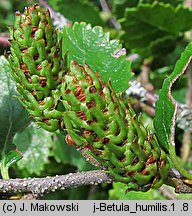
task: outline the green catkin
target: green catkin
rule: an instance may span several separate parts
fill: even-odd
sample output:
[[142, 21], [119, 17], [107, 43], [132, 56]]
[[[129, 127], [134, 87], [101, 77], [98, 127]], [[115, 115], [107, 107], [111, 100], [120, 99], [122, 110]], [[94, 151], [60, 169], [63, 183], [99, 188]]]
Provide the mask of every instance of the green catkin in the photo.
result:
[[[165, 153], [161, 150], [156, 138], [148, 129], [146, 129], [138, 119], [131, 107], [126, 108], [123, 103], [120, 97], [114, 93], [114, 91], [110, 84], [103, 82], [100, 76], [96, 74], [86, 65], [83, 67], [79, 65], [76, 61], [71, 61], [70, 68], [67, 74], [68, 78], [66, 79], [61, 91], [62, 99], [66, 110], [64, 120], [65, 129], [68, 133], [68, 139], [70, 136], [70, 141], [67, 140], [70, 145], [73, 140], [73, 144], [78, 148], [84, 146], [92, 152], [92, 156], [97, 159], [99, 156], [99, 161], [101, 165], [106, 166], [110, 174], [119, 181], [127, 184], [129, 190], [135, 190], [146, 191], [150, 188], [160, 186], [165, 178], [169, 166]], [[163, 175], [161, 171], [163, 168]], [[74, 107], [74, 101], [76, 101]]]
[[146, 128], [142, 124], [139, 117], [136, 116], [131, 106], [125, 107], [120, 96], [115, 94], [110, 82], [106, 83], [103, 81], [98, 73], [94, 73], [88, 65], [81, 66], [75, 61], [71, 61], [70, 66], [65, 73], [64, 64], [65, 60], [62, 60], [59, 42], [57, 40], [57, 33], [54, 29], [49, 12], [36, 5], [26, 8], [24, 14], [16, 13], [16, 19], [14, 28], [10, 30], [11, 53], [9, 56], [9, 60], [12, 71], [12, 76], [17, 84], [17, 88], [22, 97], [20, 100], [23, 105], [34, 118], [38, 124], [48, 131], [54, 131], [58, 129], [67, 133], [66, 139], [67, 143], [74, 146], [99, 162], [99, 165], [118, 181], [127, 184], [127, 191], [133, 190], [146, 191], [155, 187], [160, 187], [166, 177], [169, 166], [166, 155], [161, 149], [155, 136]]
[[23, 105], [34, 118], [38, 124], [48, 131], [56, 131], [60, 126], [59, 119], [62, 119], [63, 112], [57, 109], [57, 105], [60, 101], [60, 85], [62, 81], [64, 73], [59, 43], [57, 40], [57, 33], [53, 26], [53, 24], [48, 10], [43, 10], [38, 4], [33, 6], [30, 6], [25, 9], [24, 14], [20, 14], [20, 12], [16, 12], [16, 19], [14, 27], [10, 31], [11, 55], [9, 56], [9, 60], [12, 71], [12, 75], [17, 84], [17, 88], [22, 96], [21, 101]]

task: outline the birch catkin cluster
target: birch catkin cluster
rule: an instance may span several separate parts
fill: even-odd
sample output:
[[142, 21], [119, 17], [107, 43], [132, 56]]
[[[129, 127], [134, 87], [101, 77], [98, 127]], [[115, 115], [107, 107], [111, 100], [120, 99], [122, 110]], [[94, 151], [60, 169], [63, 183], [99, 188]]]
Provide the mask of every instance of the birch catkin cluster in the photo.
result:
[[12, 71], [13, 78], [17, 84], [17, 88], [22, 97], [21, 102], [23, 105], [34, 118], [36, 122], [46, 130], [53, 131], [59, 129], [67, 132], [66, 139], [67, 143], [74, 146], [78, 149], [86, 151], [86, 155], [92, 157], [112, 176], [118, 181], [125, 183], [127, 186], [127, 190], [137, 190], [146, 191], [154, 187], [160, 187], [167, 175], [168, 167], [169, 167], [166, 155], [160, 147], [156, 138], [148, 129], [144, 127], [139, 117], [136, 116], [133, 110], [130, 106], [126, 107], [121, 99], [120, 95], [116, 94], [109, 82], [105, 83], [100, 75], [92, 70], [88, 65], [81, 66], [75, 60], [71, 61], [69, 68], [65, 68], [65, 59], [62, 59], [61, 52], [61, 46], [57, 39], [57, 33], [53, 26], [52, 21], [48, 12], [37, 5], [26, 8], [23, 14], [16, 12], [16, 18], [15, 25], [10, 31], [11, 53], [10, 51], [9, 60]]

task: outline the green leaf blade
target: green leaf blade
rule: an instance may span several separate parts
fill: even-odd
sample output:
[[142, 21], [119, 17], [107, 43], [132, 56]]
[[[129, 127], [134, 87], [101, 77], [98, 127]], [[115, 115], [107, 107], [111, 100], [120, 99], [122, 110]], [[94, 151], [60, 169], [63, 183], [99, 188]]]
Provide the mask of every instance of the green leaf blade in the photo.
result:
[[112, 0], [113, 6], [113, 11], [118, 19], [123, 17], [124, 16], [124, 12], [126, 8], [136, 7], [139, 1], [140, 0], [114, 0], [113, 2]]
[[168, 32], [172, 34], [178, 34], [179, 32], [183, 32], [187, 30], [191, 29], [192, 26], [189, 24], [192, 20], [191, 15], [192, 15], [192, 11], [188, 8], [184, 8], [181, 4], [176, 7], [176, 8], [169, 4], [167, 4], [160, 2], [155, 1], [153, 4], [139, 4], [139, 6], [134, 14], [134, 16], [139, 16], [142, 21], [158, 28], [164, 31]]
[[155, 189], [150, 189], [150, 190], [146, 192], [136, 191], [131, 191], [127, 193], [125, 193], [125, 184], [124, 184], [120, 182], [114, 182], [112, 186], [113, 186], [112, 189], [109, 190], [109, 199], [112, 200], [159, 200], [164, 199], [164, 198], [160, 192]]
[[171, 90], [172, 86], [177, 79], [184, 73], [188, 66], [191, 60], [192, 56], [192, 43], [190, 43], [186, 48], [182, 54], [179, 60], [178, 60], [172, 73], [168, 78], [166, 78], [163, 84], [162, 88], [160, 92], [158, 101], [156, 103], [154, 125], [157, 135], [158, 138], [162, 147], [166, 149], [168, 151], [172, 142], [171, 137], [172, 129], [175, 125], [176, 118], [175, 115], [176, 110], [176, 106], [171, 95]]
[[58, 163], [69, 164], [74, 166], [78, 168], [79, 171], [84, 171], [93, 170], [97, 168], [91, 164], [87, 161], [86, 160], [79, 151], [77, 151], [75, 147], [69, 146], [65, 141], [65, 136], [64, 136], [61, 134], [57, 134], [57, 139], [55, 148], [53, 154], [54, 157]]
[[88, 64], [95, 72], [98, 71], [103, 79], [106, 83], [110, 79], [113, 86], [116, 92], [121, 91], [125, 91], [128, 86], [128, 82], [132, 76], [130, 69], [130, 62], [127, 60], [125, 54], [117, 58], [113, 56], [114, 52], [121, 49], [122, 47], [117, 40], [111, 40], [110, 42], [109, 34], [103, 32], [102, 28], [97, 26], [92, 28], [91, 25], [84, 23], [74, 23], [73, 28], [66, 26], [63, 30], [63, 42], [62, 44], [63, 58], [65, 54], [67, 52], [68, 61], [68, 65], [71, 60], [76, 60], [80, 65]]
[[82, 21], [90, 23], [94, 25], [99, 25], [103, 26], [104, 24], [103, 20], [102, 20], [100, 15], [99, 10], [92, 2], [90, 2], [79, 0], [72, 0], [74, 1], [69, 0], [65, 0], [65, 2], [62, 1], [64, 0], [53, 0], [55, 1], [48, 0], [49, 3], [53, 8], [54, 9], [62, 14], [68, 19], [73, 22], [78, 21]]
[[48, 158], [51, 154], [51, 150], [50, 150], [53, 145], [52, 137], [52, 133], [50, 133], [41, 128], [37, 128], [37, 126], [36, 126], [31, 125], [21, 132], [17, 134], [14, 140], [14, 142], [18, 149], [22, 152], [23, 156], [23, 157], [17, 164], [20, 170], [21, 169], [25, 169], [31, 174], [35, 174], [40, 175], [41, 173], [44, 169], [44, 165], [48, 163]]
[[[178, 37], [179, 39], [179, 34], [189, 30], [192, 28], [192, 10], [184, 7], [180, 4], [174, 7], [170, 4], [161, 2], [153, 1], [153, 3], [145, 3], [145, 1], [132, 8], [126, 8], [124, 17], [119, 20], [122, 26], [122, 30], [125, 32], [122, 38], [125, 42], [126, 46], [127, 47], [139, 53], [147, 55], [151, 55], [151, 43], [156, 43], [156, 47], [158, 42], [164, 38], [172, 37], [173, 43]], [[158, 47], [161, 51], [161, 42]], [[166, 46], [169, 47], [169, 42]]]
[[20, 103], [17, 97], [19, 96], [15, 89], [15, 83], [11, 79], [11, 74], [8, 63], [4, 56], [0, 56], [0, 94], [0, 149], [0, 155], [1, 153], [0, 159], [2, 163], [1, 166], [2, 175], [4, 175], [3, 172], [9, 168], [13, 163], [19, 160], [21, 156], [16, 149], [16, 147], [13, 143], [13, 139], [16, 133], [26, 127], [30, 123], [31, 119], [26, 111]]
[[15, 90], [15, 84], [11, 79], [10, 69], [9, 68], [8, 63], [5, 58], [1, 55], [0, 62], [1, 69], [0, 74], [1, 72], [0, 81], [0, 93], [1, 91], [0, 98], [0, 138], [1, 136], [0, 143], [0, 148], [1, 152], [5, 147], [6, 143], [11, 143], [14, 135], [20, 130], [21, 130], [28, 125], [31, 120], [28, 114], [22, 106], [19, 101], [17, 97], [19, 96], [17, 92]]

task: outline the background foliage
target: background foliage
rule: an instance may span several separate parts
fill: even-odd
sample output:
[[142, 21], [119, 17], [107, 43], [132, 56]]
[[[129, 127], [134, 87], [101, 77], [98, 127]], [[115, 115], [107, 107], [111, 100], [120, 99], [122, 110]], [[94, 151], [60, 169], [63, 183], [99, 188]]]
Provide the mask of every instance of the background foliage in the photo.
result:
[[[121, 91], [124, 92], [128, 87], [128, 82], [132, 76], [131, 70], [135, 75], [135, 79], [140, 79], [142, 72], [143, 63], [147, 61], [149, 64], [148, 80], [153, 87], [154, 92], [158, 93], [165, 78], [170, 75], [180, 55], [186, 46], [192, 39], [192, 10], [185, 7], [183, 0], [162, 0], [158, 1], [144, 0], [112, 0], [104, 1], [109, 5], [107, 13], [100, 0], [76, 0], [72, 1], [52, 0], [47, 1], [54, 10], [60, 13], [72, 23], [75, 23], [73, 27], [65, 27], [61, 33], [64, 40], [62, 46], [63, 50], [70, 51], [68, 55], [68, 61], [75, 59], [82, 64], [87, 63], [95, 70], [100, 71], [105, 82], [111, 77], [112, 84], [117, 92]], [[0, 83], [4, 83], [0, 88], [0, 133], [1, 165], [7, 170], [11, 165], [10, 174], [11, 178], [18, 177], [51, 176], [73, 172], [97, 169], [88, 163], [81, 154], [72, 147], [68, 146], [65, 142], [64, 136], [58, 133], [48, 133], [33, 123], [26, 127], [31, 122], [30, 118], [17, 100], [17, 94], [13, 83], [7, 75], [10, 74], [5, 58], [0, 57]], [[137, 192], [131, 192], [125, 195], [125, 185], [118, 183], [114, 183], [110, 185], [101, 184], [97, 186], [90, 186], [68, 189], [64, 191], [55, 192], [45, 196], [44, 199], [168, 199], [167, 195], [161, 190], [151, 190], [147, 193]], [[15, 10], [23, 11], [25, 6], [36, 3], [41, 3], [41, 1], [25, 0], [0, 0], [0, 36], [6, 36], [8, 31], [7, 26], [13, 26]], [[185, 98], [187, 87], [187, 79], [185, 74], [182, 78], [177, 82], [172, 90], [172, 95], [180, 102], [185, 103]], [[182, 129], [177, 129], [176, 144], [177, 155], [180, 156], [181, 152], [183, 133]], [[192, 195], [175, 195], [172, 188], [165, 188], [178, 199], [191, 199]], [[146, 114], [142, 115], [146, 125], [153, 129], [152, 118]], [[127, 53], [117, 57], [115, 53], [122, 47], [126, 47]], [[4, 145], [7, 136], [13, 144], [8, 150]], [[0, 44], [0, 55], [9, 48]], [[15, 119], [8, 115], [12, 112], [15, 112], [19, 119]], [[183, 166], [191, 168], [191, 162], [186, 162]], [[17, 124], [20, 124], [20, 131], [17, 130]], [[98, 50], [103, 54], [98, 56]], [[132, 99], [131, 103], [136, 103]], [[6, 117], [10, 121], [5, 121]], [[135, 111], [140, 112], [139, 108]], [[26, 128], [21, 130], [22, 126]]]

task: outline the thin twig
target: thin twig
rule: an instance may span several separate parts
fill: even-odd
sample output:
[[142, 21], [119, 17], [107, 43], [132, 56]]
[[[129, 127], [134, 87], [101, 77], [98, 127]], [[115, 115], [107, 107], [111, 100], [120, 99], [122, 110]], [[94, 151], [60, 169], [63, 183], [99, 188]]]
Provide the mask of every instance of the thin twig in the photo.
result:
[[[177, 170], [173, 169], [171, 169], [168, 174], [168, 176], [165, 182], [165, 184], [166, 184], [175, 188], [175, 192], [178, 193], [192, 193], [192, 182], [190, 179], [189, 181], [184, 179], [184, 178]], [[190, 170], [189, 172], [191, 172]]]
[[130, 86], [126, 91], [126, 95], [131, 96], [132, 96], [138, 99], [142, 102], [147, 103], [145, 104], [152, 106], [150, 107], [155, 107], [155, 104], [158, 98], [158, 95], [154, 93], [149, 91], [142, 86], [141, 83], [135, 80], [133, 80], [129, 82]]
[[[101, 7], [103, 11], [109, 13], [111, 16], [111, 11], [106, 1], [104, 0], [100, 0]], [[111, 23], [115, 28], [116, 29], [119, 31], [121, 29], [121, 25], [119, 23], [116, 19], [115, 17], [111, 17], [110, 20]]]
[[153, 117], [155, 116], [155, 108], [151, 106], [146, 104], [147, 103], [142, 102], [138, 99], [134, 98], [133, 102], [133, 106], [135, 110], [139, 109], [139, 108], [143, 109], [141, 110], [150, 116]]
[[191, 132], [187, 130], [185, 131], [184, 131], [181, 150], [181, 155], [182, 161], [183, 163], [187, 162], [190, 154], [190, 150], [191, 138]]
[[7, 33], [1, 33], [0, 36], [0, 45], [4, 47], [9, 47], [10, 46], [10, 42], [8, 41], [9, 37]]
[[[131, 85], [127, 91], [125, 92], [127, 96], [132, 96], [136, 98], [143, 103], [144, 103], [154, 108], [155, 108], [155, 104], [158, 98], [158, 95], [154, 93], [149, 91], [142, 86], [141, 83], [138, 82], [134, 80], [132, 81], [130, 81], [130, 86]], [[178, 102], [177, 103], [177, 126], [182, 129], [192, 131], [192, 111], [186, 104], [182, 104]]]
[[143, 62], [141, 72], [139, 76], [139, 80], [143, 87], [145, 87], [147, 90], [152, 91], [154, 90], [154, 88], [152, 84], [150, 83], [149, 79], [149, 75], [151, 63], [151, 60], [145, 59]]
[[176, 196], [171, 192], [173, 191], [169, 191], [171, 190], [165, 185], [162, 185], [159, 189], [159, 190], [163, 195], [165, 197], [170, 200], [177, 200]]
[[61, 14], [60, 13], [55, 11], [47, 2], [48, 1], [42, 0], [38, 0], [39, 4], [43, 7], [49, 9], [51, 16], [53, 20], [54, 24], [57, 28], [61, 30], [64, 26], [69, 25], [71, 25], [71, 22]]

